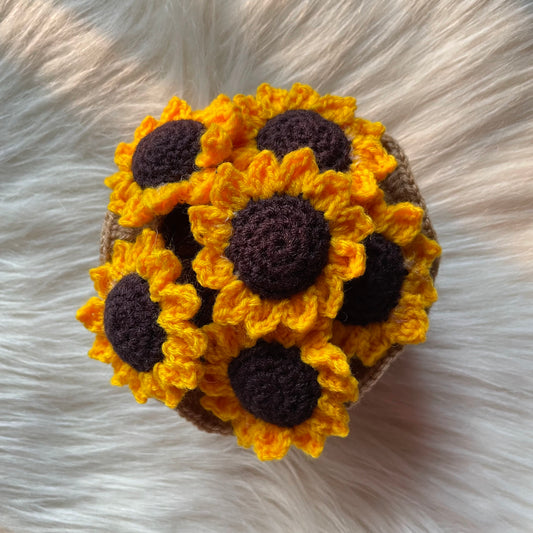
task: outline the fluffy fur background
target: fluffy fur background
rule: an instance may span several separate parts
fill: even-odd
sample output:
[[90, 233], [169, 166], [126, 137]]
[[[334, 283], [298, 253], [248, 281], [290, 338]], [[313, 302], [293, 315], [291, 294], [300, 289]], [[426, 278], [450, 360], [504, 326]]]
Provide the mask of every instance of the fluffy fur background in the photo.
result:
[[[532, 3], [518, 0], [358, 1], [181, 1], [112, 2], [89, 0], [0, 0], [0, 161], [2, 220], [0, 239], [0, 530], [10, 532], [71, 531], [112, 532], [307, 532], [530, 531], [533, 518], [533, 407], [532, 388], [533, 304]], [[316, 462], [293, 450], [283, 462], [261, 464], [251, 452], [237, 447], [233, 439], [201, 433], [155, 401], [139, 407], [127, 390], [109, 386], [110, 368], [85, 356], [94, 338], [74, 318], [75, 310], [94, 293], [86, 271], [97, 263], [99, 231], [109, 192], [101, 181], [112, 171], [115, 144], [128, 139], [145, 114], [158, 114], [174, 93], [201, 108], [218, 94], [253, 93], [261, 81], [288, 88], [295, 81], [307, 82], [323, 93], [357, 96], [361, 116], [384, 123], [409, 154], [444, 250], [438, 284], [440, 299], [433, 309], [427, 344], [409, 348], [352, 414], [350, 437], [328, 440], [324, 455]]]

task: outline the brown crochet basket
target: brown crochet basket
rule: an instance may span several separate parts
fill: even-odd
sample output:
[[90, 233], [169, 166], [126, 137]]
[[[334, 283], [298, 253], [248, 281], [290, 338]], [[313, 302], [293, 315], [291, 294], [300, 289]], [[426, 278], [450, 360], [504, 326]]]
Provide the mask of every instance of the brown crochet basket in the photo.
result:
[[[408, 159], [398, 143], [389, 134], [383, 134], [382, 143], [386, 150], [396, 158], [398, 165], [394, 172], [389, 175], [380, 185], [384, 191], [387, 203], [392, 204], [403, 202], [409, 202], [424, 209], [424, 215], [422, 231], [427, 237], [437, 240], [436, 234], [428, 215], [426, 205], [418, 188], [411, 170]], [[198, 388], [186, 394], [176, 409], [180, 415], [194, 424], [200, 429], [208, 432], [229, 435], [233, 433], [231, 423], [222, 421], [201, 406], [200, 399], [203, 394]], [[365, 367], [356, 357], [352, 358], [350, 365], [353, 374], [359, 382], [359, 398], [366, 394], [382, 376], [392, 363], [400, 355], [403, 345], [393, 345], [388, 351], [386, 355], [372, 367]], [[102, 229], [100, 247], [100, 262], [104, 263], [110, 260], [114, 242], [118, 239], [133, 242], [142, 229], [138, 228], [126, 228], [118, 225], [118, 216], [107, 211]], [[433, 263], [431, 270], [431, 276], [435, 280], [439, 265], [438, 257]], [[151, 225], [154, 229], [158, 229], [161, 219], [157, 219]]]

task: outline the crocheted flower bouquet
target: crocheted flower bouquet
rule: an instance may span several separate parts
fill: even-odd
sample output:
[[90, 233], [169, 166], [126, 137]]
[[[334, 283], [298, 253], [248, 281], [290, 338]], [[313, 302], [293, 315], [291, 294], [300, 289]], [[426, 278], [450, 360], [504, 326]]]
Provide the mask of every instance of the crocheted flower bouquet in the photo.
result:
[[206, 431], [236, 435], [239, 445], [253, 447], [260, 460], [283, 458], [292, 443], [315, 458], [321, 453], [326, 437], [348, 435], [348, 406], [371, 387], [404, 345], [423, 342], [428, 328], [427, 310], [438, 297], [433, 285], [441, 250], [403, 152], [381, 125], [357, 117], [354, 98], [318, 94], [308, 86], [296, 84], [288, 91], [262, 84], [255, 96], [217, 97], [205, 110], [193, 111], [185, 101], [173, 97], [158, 120], [147, 116], [136, 130], [132, 142], [119, 144], [114, 158], [119, 171], [105, 180], [111, 194], [101, 240], [101, 266], [89, 271], [97, 293], [78, 312], [77, 317], [96, 337], [88, 355], [113, 366], [112, 385], [128, 385], [138, 403], [155, 397]]

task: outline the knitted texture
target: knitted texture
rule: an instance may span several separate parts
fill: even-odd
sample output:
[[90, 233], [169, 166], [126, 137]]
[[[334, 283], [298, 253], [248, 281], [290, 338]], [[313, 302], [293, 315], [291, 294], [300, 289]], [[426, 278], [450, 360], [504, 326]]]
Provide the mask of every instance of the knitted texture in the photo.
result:
[[340, 127], [333, 122], [327, 120], [315, 111], [299, 109], [292, 109], [280, 114], [269, 120], [259, 131], [257, 135], [257, 149], [262, 150], [272, 150], [280, 161], [288, 153], [304, 147], [310, 147], [313, 151], [320, 172], [327, 170], [346, 171], [351, 163], [350, 156], [351, 145]]
[[193, 259], [201, 248], [201, 245], [196, 242], [192, 234], [189, 221], [188, 212], [189, 204], [179, 204], [166, 216], [162, 220], [159, 226], [159, 231], [163, 237], [167, 248], [173, 251], [177, 257], [179, 257], [181, 261]]
[[163, 237], [167, 248], [171, 249], [181, 260], [182, 264], [182, 271], [179, 281], [182, 283], [188, 283], [192, 284], [201, 300], [201, 305], [198, 311], [192, 319], [195, 325], [201, 327], [212, 322], [212, 313], [217, 291], [202, 286], [198, 281], [191, 263], [201, 247], [195, 240], [191, 232], [188, 214], [189, 204], [179, 204], [163, 219], [159, 226], [159, 230]]
[[213, 310], [218, 291], [201, 286], [198, 281], [190, 260], [185, 260], [183, 263], [183, 268], [182, 273], [178, 281], [182, 283], [189, 283], [194, 287], [201, 302], [200, 307], [192, 319], [193, 323], [198, 327], [201, 327], [212, 322], [213, 320]]
[[[378, 360], [386, 355], [388, 349], [397, 344], [404, 345], [424, 342], [429, 323], [426, 311], [438, 297], [432, 281], [430, 270], [432, 263], [441, 253], [440, 246], [434, 241], [429, 239], [421, 232], [422, 212], [410, 204], [398, 204], [391, 206], [379, 206], [375, 203], [370, 203], [366, 208], [373, 220], [377, 231], [400, 249], [407, 274], [403, 279], [398, 303], [390, 312], [385, 320], [371, 322], [365, 325], [353, 325], [345, 324], [346, 314], [340, 313], [333, 325], [333, 335], [332, 342], [340, 347], [350, 357], [357, 356], [368, 366], [374, 365]], [[394, 218], [400, 214], [404, 222], [404, 231], [398, 232]], [[346, 307], [350, 306], [352, 297], [348, 291], [346, 298]]]
[[195, 425], [199, 429], [208, 433], [213, 433], [221, 435], [233, 435], [233, 428], [230, 422], [222, 420], [211, 412], [203, 408], [200, 402], [204, 395], [201, 390], [198, 388], [193, 390], [188, 391], [178, 405], [176, 411], [184, 418]]
[[[208, 348], [205, 355], [206, 365], [200, 388], [205, 394], [200, 400], [203, 407], [211, 411], [222, 420], [231, 422], [239, 444], [245, 447], [252, 446], [260, 460], [282, 459], [292, 444], [314, 457], [320, 455], [327, 436], [346, 436], [348, 432], [348, 416], [345, 404], [357, 400], [357, 382], [351, 374], [346, 356], [342, 351], [328, 342], [327, 322], [321, 321], [311, 334], [304, 335], [282, 328], [258, 341], [250, 339], [240, 328], [211, 324], [203, 329], [208, 338]], [[301, 399], [295, 391], [293, 398], [286, 397], [289, 386], [296, 386], [298, 391], [304, 393]], [[314, 376], [321, 390], [317, 400], [312, 399], [319, 393], [314, 384], [310, 385]], [[265, 421], [265, 417], [286, 423], [289, 427]], [[247, 370], [255, 372], [248, 384], [245, 374]], [[309, 416], [310, 404], [316, 401], [316, 405]], [[255, 414], [248, 410], [244, 404], [253, 409]], [[292, 361], [281, 361], [288, 356]], [[285, 369], [285, 377], [279, 365]], [[278, 361], [275, 369], [271, 366]], [[271, 400], [269, 394], [275, 394]]]
[[378, 233], [374, 233], [363, 241], [366, 253], [366, 266], [365, 273], [361, 276], [348, 282], [344, 286], [344, 301], [337, 318], [344, 324], [359, 325], [366, 325], [373, 322], [381, 322], [387, 320], [391, 312], [398, 304], [402, 285], [407, 272], [404, 265], [404, 259], [400, 247]]
[[[289, 154], [279, 164], [273, 152], [265, 151], [258, 154], [246, 172], [241, 172], [227, 162], [219, 166], [210, 197], [211, 205], [190, 207], [189, 212], [192, 232], [196, 240], [204, 246], [193, 261], [193, 267], [201, 285], [219, 291], [213, 310], [213, 320], [219, 324], [244, 326], [248, 335], [256, 339], [274, 330], [280, 324], [299, 332], [310, 331], [319, 317], [335, 318], [342, 302], [342, 283], [359, 276], [364, 272], [364, 246], [360, 243], [374, 228], [360, 206], [349, 206], [351, 182], [346, 175], [330, 171], [320, 174], [311, 149], [305, 148]], [[316, 212], [320, 212], [329, 227], [330, 238], [327, 262], [311, 286], [285, 299], [263, 298], [249, 287], [227, 255], [226, 248], [232, 251], [233, 220], [238, 219], [239, 212], [247, 207], [251, 200], [271, 200], [277, 196], [294, 197], [301, 207], [299, 197], [308, 202]], [[266, 221], [267, 234], [262, 238], [257, 227], [258, 241], [284, 242], [283, 234], [271, 234], [272, 224], [285, 231], [282, 224]], [[285, 257], [283, 261], [286, 267], [292, 261], [296, 266], [293, 271], [301, 272], [300, 257]], [[290, 243], [283, 244], [281, 249], [294, 246]], [[309, 246], [308, 238], [304, 238], [305, 246]], [[264, 269], [265, 261], [261, 260], [260, 267]]]
[[207, 202], [206, 192], [215, 172], [215, 167], [231, 155], [233, 140], [239, 140], [242, 134], [241, 114], [227, 97], [220, 95], [205, 110], [193, 111], [187, 103], [175, 97], [171, 99], [158, 120], [150, 116], [145, 118], [135, 132], [133, 141], [129, 143], [119, 143], [115, 153], [115, 162], [119, 171], [105, 180], [106, 185], [112, 189], [108, 209], [120, 216], [120, 224], [129, 227], [140, 227], [151, 222], [158, 216], [167, 214], [179, 203], [197, 204]]
[[[139, 271], [137, 259], [125, 271], [114, 268], [109, 287], [94, 310], [88, 303], [78, 314], [107, 344], [107, 357], [132, 372], [130, 381], [152, 378], [151, 385], [131, 389], [141, 402], [152, 396], [166, 403], [203, 430], [225, 434], [233, 430], [240, 445], [253, 448], [260, 459], [280, 459], [293, 444], [316, 458], [329, 435], [346, 436], [348, 429], [347, 407], [359, 394], [369, 390], [405, 344], [423, 342], [428, 327], [427, 310], [437, 297], [433, 286], [440, 250], [404, 153], [379, 124], [355, 116], [355, 99], [318, 94], [309, 87], [297, 83], [288, 91], [262, 84], [255, 97], [238, 95], [232, 101], [221, 95], [202, 111], [192, 111], [186, 103], [174, 97], [158, 121], [148, 116], [137, 130], [133, 143], [118, 145], [116, 161], [120, 171], [106, 180], [112, 191], [101, 243], [102, 268], [117, 263], [113, 242], [134, 248], [147, 234], [158, 241], [153, 253], [171, 256], [178, 266], [169, 279], [166, 266], [149, 259], [153, 279]], [[153, 287], [164, 277], [166, 285], [157, 292]], [[167, 382], [161, 378], [159, 368], [164, 365]], [[174, 315], [165, 314], [171, 302]], [[157, 385], [165, 392], [153, 393]]]
[[200, 152], [200, 138], [206, 128], [200, 123], [192, 120], [174, 120], [160, 126], [140, 140], [133, 154], [131, 168], [134, 180], [141, 188], [156, 187], [163, 184], [188, 179], [194, 171], [198, 169], [195, 164], [196, 157]]
[[329, 226], [322, 213], [314, 209], [304, 198], [283, 195], [255, 201], [251, 200], [244, 209], [238, 212], [232, 221], [232, 235], [225, 255], [232, 261], [240, 279], [254, 292], [263, 298], [284, 299], [307, 289], [313, 284], [327, 263], [330, 244]]
[[151, 300], [148, 282], [136, 273], [132, 273], [119, 280], [109, 293], [107, 297], [104, 312], [104, 327], [105, 333], [114, 350], [121, 359], [139, 372], [149, 372], [159, 362], [163, 360], [162, 345], [166, 339], [166, 332], [156, 323], [160, 310], [159, 305]]
[[199, 360], [206, 350], [206, 336], [190, 322], [200, 306], [200, 301], [192, 285], [178, 285], [174, 283], [181, 273], [181, 265], [172, 252], [165, 249], [163, 239], [151, 230], [146, 228], [133, 243], [117, 240], [114, 244], [111, 261], [89, 271], [99, 297], [92, 297], [77, 313], [77, 317], [96, 337], [93, 346], [89, 352], [90, 356], [113, 366], [114, 374], [111, 383], [120, 386], [128, 384], [136, 400], [142, 404], [151, 396], [171, 407], [176, 407], [186, 390], [196, 388], [202, 369]]
[[228, 377], [233, 390], [241, 405], [257, 418], [282, 427], [295, 427], [311, 417], [321, 393], [320, 387], [317, 381], [318, 372], [300, 359], [300, 352], [297, 347], [285, 348], [281, 344], [259, 341], [255, 346], [243, 350], [228, 364]]
[[[284, 140], [278, 137], [284, 132], [290, 136], [287, 146], [291, 148], [307, 146], [316, 151], [320, 169], [332, 168], [352, 174], [362, 168], [371, 172], [373, 179], [381, 181], [396, 167], [396, 161], [383, 148], [380, 139], [385, 129], [382, 124], [370, 122], [355, 115], [356, 103], [354, 98], [329, 95], [321, 96], [309, 86], [295, 83], [290, 90], [275, 88], [265, 83], [258, 87], [256, 96], [236, 95], [233, 100], [242, 114], [244, 127], [243, 132], [244, 142], [234, 147], [231, 158], [237, 168], [246, 169], [255, 156], [262, 148], [260, 144], [264, 138], [269, 139], [273, 150], [279, 149], [281, 154], [286, 151], [282, 148]], [[318, 114], [324, 121], [309, 119], [312, 115], [308, 111]], [[347, 156], [344, 138], [349, 140]], [[321, 138], [321, 133], [327, 135], [330, 139]], [[292, 114], [294, 110], [300, 111], [297, 115]]]

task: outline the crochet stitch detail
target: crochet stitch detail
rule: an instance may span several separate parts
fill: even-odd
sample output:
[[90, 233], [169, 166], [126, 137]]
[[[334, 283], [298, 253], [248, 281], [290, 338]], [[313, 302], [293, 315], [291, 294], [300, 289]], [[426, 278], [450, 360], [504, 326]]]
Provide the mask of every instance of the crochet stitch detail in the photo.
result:
[[351, 145], [340, 127], [333, 122], [327, 120], [315, 111], [299, 109], [293, 109], [280, 114], [269, 120], [259, 131], [257, 135], [257, 146], [259, 150], [272, 150], [280, 160], [289, 152], [305, 147], [309, 147], [313, 150], [320, 172], [327, 170], [347, 171], [351, 163], [350, 156]]
[[180, 181], [189, 178], [192, 173], [198, 169], [195, 164], [195, 160], [200, 150], [200, 138], [206, 128], [200, 123], [193, 120], [178, 120], [168, 122], [158, 127], [141, 140], [137, 146], [133, 155], [131, 167], [134, 179], [142, 188], [155, 187], [165, 183]]
[[281, 344], [259, 341], [254, 347], [243, 350], [228, 366], [228, 375], [232, 388], [243, 407], [258, 418], [281, 427], [295, 427], [311, 417], [321, 393], [320, 387], [317, 381], [318, 372], [300, 360], [300, 351], [297, 347], [285, 348]]
[[192, 319], [193, 323], [200, 328], [213, 321], [213, 309], [218, 291], [205, 287], [200, 284], [194, 271], [190, 260], [184, 260], [182, 264], [182, 273], [178, 281], [181, 283], [190, 283], [195, 289], [201, 301], [200, 307]]
[[264, 298], [281, 299], [289, 297], [306, 289], [312, 285], [328, 261], [328, 252], [330, 244], [330, 234], [328, 224], [321, 212], [315, 210], [308, 201], [301, 198], [284, 195], [256, 201], [250, 201], [244, 209], [238, 211], [232, 222], [232, 236], [225, 254], [234, 264], [239, 277], [254, 292]]
[[[351, 374], [346, 356], [342, 351], [328, 342], [328, 322], [320, 319], [314, 331], [306, 335], [298, 334], [286, 328], [281, 328], [258, 341], [251, 339], [239, 328], [211, 324], [202, 328], [209, 340], [205, 358], [205, 372], [199, 386], [204, 394], [200, 401], [202, 406], [213, 413], [223, 421], [231, 421], [239, 445], [246, 447], [252, 446], [260, 460], [281, 459], [293, 444], [315, 458], [321, 454], [327, 436], [346, 436], [348, 432], [348, 416], [345, 403], [357, 400], [357, 382]], [[320, 395], [310, 416], [298, 424], [291, 427], [270, 423], [254, 415], [248, 408], [261, 410], [260, 416], [267, 416], [277, 409], [284, 414], [285, 422], [291, 424], [303, 418], [314, 397], [314, 384], [309, 388], [311, 373], [306, 370], [300, 376], [298, 364], [289, 363], [293, 368], [284, 369], [292, 378], [282, 376], [281, 369], [269, 367], [276, 360], [279, 346], [283, 347], [284, 356], [298, 357], [302, 364], [314, 371], [313, 377], [320, 387]], [[303, 384], [305, 402], [298, 406], [297, 394], [292, 400], [283, 396], [288, 393], [266, 384], [269, 375], [283, 387], [291, 380], [297, 388]], [[243, 352], [250, 355], [249, 363], [233, 363]], [[250, 386], [244, 382], [247, 369], [251, 375], [247, 378], [256, 385]], [[299, 418], [291, 418], [290, 409], [296, 409]], [[247, 351], [259, 344], [259, 352]], [[280, 362], [280, 367], [286, 365], [286, 361]], [[237, 395], [243, 397], [243, 404]], [[232, 364], [238, 365], [230, 370]]]
[[148, 282], [135, 273], [131, 273], [120, 280], [107, 295], [104, 313], [104, 328], [106, 335], [114, 349], [121, 359], [139, 372], [146, 372], [151, 371], [155, 364], [163, 360], [164, 356], [161, 350], [162, 345], [166, 338], [166, 332], [156, 323], [160, 310], [158, 304], [150, 299], [150, 295]]
[[[349, 206], [351, 182], [348, 176], [330, 170], [320, 175], [311, 148], [304, 148], [288, 154], [280, 164], [272, 152], [264, 151], [258, 154], [246, 172], [242, 173], [229, 163], [220, 164], [210, 195], [211, 205], [190, 207], [189, 212], [192, 232], [196, 240], [204, 246], [192, 262], [200, 285], [219, 291], [213, 310], [213, 320], [219, 324], [244, 326], [249, 336], [258, 338], [276, 329], [279, 324], [302, 333], [311, 329], [319, 317], [335, 318], [342, 303], [342, 282], [358, 277], [364, 272], [364, 247], [360, 242], [373, 230], [373, 225], [360, 206]], [[320, 211], [329, 228], [330, 235], [327, 262], [312, 285], [284, 299], [263, 298], [251, 289], [240, 276], [240, 271], [225, 254], [225, 250], [232, 245], [233, 223], [251, 201], [271, 199], [288, 196], [308, 202], [315, 211]], [[321, 261], [320, 252], [315, 258]], [[316, 265], [306, 265], [312, 270]]]
[[[108, 209], [119, 216], [119, 224], [128, 227], [140, 227], [153, 223], [157, 217], [168, 214], [177, 204], [184, 203], [192, 205], [205, 203], [209, 196], [209, 190], [215, 171], [215, 167], [230, 156], [234, 140], [240, 140], [243, 128], [241, 114], [228, 97], [220, 95], [205, 110], [193, 111], [187, 103], [174, 96], [163, 111], [159, 120], [149, 116], [144, 119], [135, 131], [133, 140], [128, 143], [119, 143], [115, 153], [115, 162], [119, 171], [105, 179], [106, 185], [112, 189]], [[182, 154], [164, 133], [170, 128], [183, 128], [183, 124], [199, 124], [181, 140], [184, 150]], [[142, 147], [136, 158], [136, 176], [143, 186], [134, 179], [133, 160], [137, 147], [146, 144], [142, 141], [153, 134], [157, 142], [146, 141], [147, 153], [146, 158]], [[202, 128], [199, 139], [195, 139], [194, 129]], [[166, 182], [169, 173], [180, 180]], [[186, 164], [184, 168], [177, 166], [182, 163]], [[148, 178], [142, 176], [146, 170]]]
[[173, 251], [178, 258], [182, 261], [187, 260], [192, 260], [202, 247], [194, 238], [191, 231], [188, 213], [189, 204], [179, 204], [167, 215], [163, 219], [159, 227], [159, 231], [163, 237], [167, 248]]
[[404, 154], [379, 123], [371, 123], [355, 115], [355, 99], [329, 95], [321, 96], [309, 86], [295, 84], [289, 91], [262, 84], [254, 96], [218, 97], [204, 110], [194, 111], [182, 100], [173, 97], [158, 120], [148, 116], [136, 130], [133, 141], [118, 145], [115, 160], [119, 171], [105, 181], [112, 188], [101, 251], [105, 264], [91, 272], [98, 295], [80, 309], [77, 316], [96, 337], [89, 355], [113, 366], [113, 385], [128, 385], [139, 403], [153, 396], [204, 429], [221, 433], [233, 431], [240, 446], [253, 447], [260, 460], [280, 459], [292, 444], [314, 457], [320, 454], [327, 436], [345, 436], [348, 432], [347, 406], [360, 394], [371, 387], [405, 344], [423, 342], [428, 326], [428, 309], [437, 297], [433, 282], [441, 253]]
[[[325, 120], [340, 127], [343, 137], [349, 140], [349, 168], [345, 168], [345, 156], [342, 149], [338, 152], [339, 161], [335, 162], [331, 161], [332, 165], [339, 164], [340, 168], [353, 175], [361, 171], [370, 172], [373, 180], [381, 181], [396, 167], [395, 158], [387, 153], [380, 140], [385, 129], [382, 124], [370, 122], [362, 118], [355, 116], [356, 102], [353, 97], [341, 97], [328, 94], [321, 96], [309, 86], [297, 83], [288, 90], [275, 88], [265, 83], [258, 87], [256, 96], [236, 95], [233, 100], [243, 116], [244, 137], [247, 141], [234, 147], [231, 158], [237, 168], [245, 170], [260, 150], [259, 133], [266, 125], [277, 117], [293, 110], [316, 113]], [[322, 152], [319, 146], [328, 144], [323, 140], [318, 142], [318, 153]], [[323, 162], [319, 160], [319, 165], [322, 169]], [[344, 143], [339, 141], [339, 148]]]
[[[200, 306], [200, 301], [192, 285], [175, 283], [181, 272], [180, 262], [171, 251], [165, 249], [162, 237], [149, 229], [145, 229], [133, 243], [119, 240], [114, 243], [111, 261], [89, 271], [99, 297], [92, 297], [75, 315], [96, 337], [88, 356], [113, 365], [114, 374], [110, 383], [120, 386], [128, 384], [137, 402], [144, 403], [150, 396], [157, 399], [174, 409], [187, 390], [195, 388], [202, 373], [202, 368], [199, 360], [206, 350], [207, 338], [191, 321]], [[135, 309], [122, 325], [115, 323], [133, 310], [127, 309], [123, 313], [117, 307], [125, 294], [134, 295], [131, 303], [139, 305], [138, 295], [134, 290], [145, 290], [137, 281], [132, 281], [138, 277], [147, 284], [151, 306], [146, 299], [141, 302], [152, 313], [158, 307], [157, 324], [167, 336], [161, 346], [162, 358], [148, 369], [139, 370], [139, 353], [119, 356], [107, 335], [106, 327], [116, 346], [129, 342], [132, 348], [144, 344], [149, 348], [151, 343], [144, 329], [135, 330], [133, 326], [138, 313]], [[142, 339], [127, 339], [127, 331], [130, 324], [129, 333], [133, 336], [139, 333]], [[107, 325], [105, 311], [107, 299], [111, 294], [111, 302], [107, 314]], [[112, 293], [118, 284], [118, 293]], [[128, 278], [124, 285], [121, 280]], [[125, 359], [135, 364], [131, 366]]]
[[196, 326], [201, 327], [212, 322], [212, 312], [217, 291], [202, 286], [198, 281], [196, 275], [193, 271], [191, 261], [202, 247], [195, 241], [190, 228], [188, 213], [189, 204], [180, 204], [173, 209], [168, 215], [164, 217], [159, 227], [159, 231], [163, 236], [167, 248], [171, 249], [182, 262], [182, 273], [178, 281], [182, 283], [188, 283], [192, 284], [201, 300], [201, 305], [198, 311], [192, 319]]
[[374, 233], [363, 241], [366, 253], [366, 266], [364, 276], [348, 281], [344, 286], [344, 303], [336, 319], [346, 324], [363, 326], [373, 322], [379, 322], [387, 320], [391, 312], [396, 306], [400, 298], [401, 289], [404, 279], [408, 272], [405, 268], [401, 248], [378, 233]]

